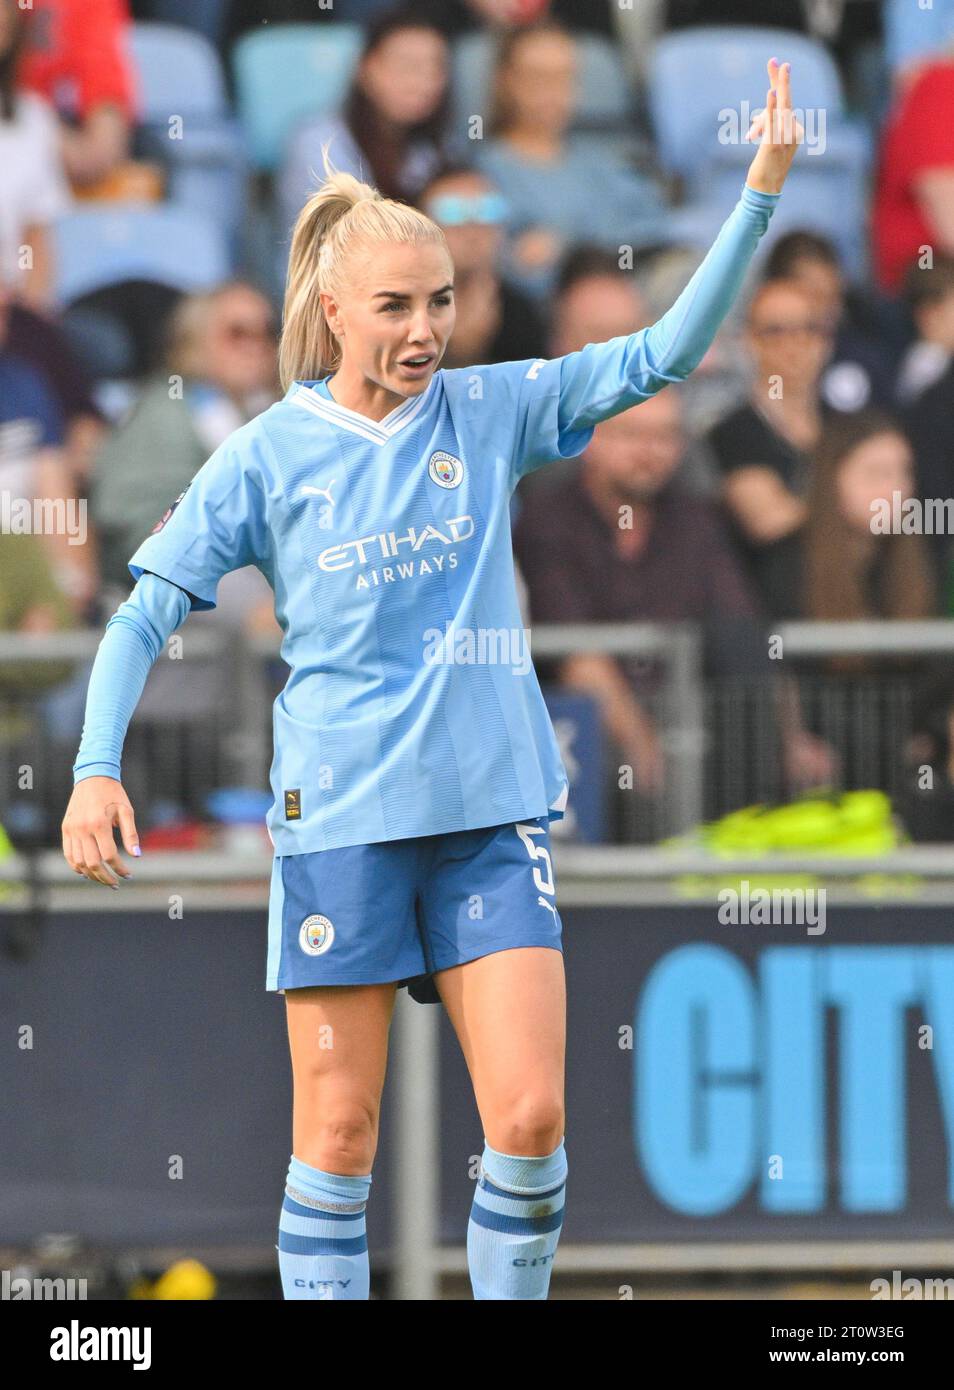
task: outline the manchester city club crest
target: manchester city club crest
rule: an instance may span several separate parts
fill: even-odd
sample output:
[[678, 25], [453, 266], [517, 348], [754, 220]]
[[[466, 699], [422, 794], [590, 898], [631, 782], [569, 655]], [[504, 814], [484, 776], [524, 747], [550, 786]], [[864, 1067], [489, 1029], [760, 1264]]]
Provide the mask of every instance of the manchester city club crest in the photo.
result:
[[435, 451], [429, 460], [428, 471], [432, 480], [442, 487], [450, 489], [459, 486], [463, 477], [463, 462], [453, 455], [444, 451]]
[[299, 934], [299, 944], [303, 952], [312, 956], [317, 956], [323, 954], [331, 947], [335, 936], [333, 924], [327, 917], [320, 914], [312, 914], [305, 918], [302, 923]]

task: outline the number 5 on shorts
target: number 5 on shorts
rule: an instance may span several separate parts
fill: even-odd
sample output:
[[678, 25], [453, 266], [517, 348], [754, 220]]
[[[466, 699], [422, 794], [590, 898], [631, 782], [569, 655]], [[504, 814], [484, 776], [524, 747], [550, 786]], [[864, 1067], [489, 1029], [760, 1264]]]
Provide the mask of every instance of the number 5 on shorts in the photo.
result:
[[545, 843], [534, 843], [533, 836], [542, 836], [546, 833], [544, 827], [517, 823], [514, 827], [525, 847], [531, 859], [543, 861], [546, 867], [546, 875], [545, 880], [541, 868], [535, 867], [533, 871], [534, 883], [539, 891], [551, 895], [555, 894], [551, 857]]

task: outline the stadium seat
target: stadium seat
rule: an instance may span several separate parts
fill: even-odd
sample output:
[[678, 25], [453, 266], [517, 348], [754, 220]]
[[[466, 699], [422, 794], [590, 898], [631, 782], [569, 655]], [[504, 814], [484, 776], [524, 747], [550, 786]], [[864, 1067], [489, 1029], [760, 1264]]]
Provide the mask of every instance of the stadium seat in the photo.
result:
[[[574, 125], [582, 128], [609, 127], [626, 122], [631, 113], [633, 103], [623, 63], [617, 48], [609, 41], [598, 35], [577, 35], [579, 59], [579, 105]], [[455, 44], [453, 56], [453, 97], [457, 131], [466, 131], [468, 119], [475, 114], [487, 117], [490, 109], [495, 43], [494, 37], [484, 31], [461, 37]]]
[[[783, 195], [776, 208], [766, 240], [770, 242], [781, 228], [790, 229], [795, 226], [816, 231], [832, 238], [838, 247], [846, 272], [855, 277], [861, 275], [867, 252], [866, 221], [867, 194], [866, 161], [853, 139], [845, 139], [840, 149], [837, 135], [831, 135], [825, 154], [814, 157], [802, 150], [787, 179]], [[751, 146], [725, 148], [709, 167], [698, 200], [716, 211], [720, 224], [737, 200], [752, 157]]]
[[212, 44], [201, 35], [181, 26], [167, 23], [137, 22], [131, 27], [131, 49], [138, 71], [138, 83], [143, 122], [166, 125], [171, 114], [184, 118], [221, 119], [228, 116], [228, 107], [224, 78], [218, 54]]
[[709, 244], [737, 199], [755, 148], [744, 140], [750, 112], [763, 107], [768, 81], [764, 65], [773, 53], [792, 63], [795, 108], [806, 127], [806, 141], [790, 174], [764, 244], [769, 246], [781, 231], [801, 226], [833, 237], [849, 275], [858, 277], [866, 254], [865, 224], [872, 136], [862, 122], [846, 117], [838, 69], [822, 44], [801, 34], [762, 28], [704, 27], [663, 36], [658, 43], [650, 80], [650, 105], [662, 165], [684, 177], [687, 203], [678, 211], [685, 228], [694, 227], [699, 241]]
[[954, 38], [954, 9], [948, 0], [939, 0], [935, 3], [924, 0], [885, 0], [882, 11], [883, 49], [887, 69], [891, 74], [899, 67], [934, 57], [942, 57]]
[[[783, 197], [772, 216], [772, 223], [758, 248], [758, 261], [785, 232], [802, 231], [818, 232], [835, 243], [848, 278], [864, 282], [866, 270], [865, 224], [856, 207], [848, 214], [841, 170], [818, 170], [801, 180], [790, 175]], [[711, 245], [738, 198], [745, 172], [719, 171], [719, 176], [713, 179], [711, 193], [705, 203], [692, 203], [678, 209], [681, 228], [693, 228], [695, 236], [686, 236], [686, 242], [705, 249]]]
[[53, 243], [56, 272], [55, 300], [62, 306], [103, 285], [134, 278], [148, 279], [187, 292], [208, 289], [230, 276], [232, 270], [225, 236], [219, 223], [186, 209], [170, 205], [145, 205], [141, 203], [79, 206], [53, 223]]
[[649, 81], [649, 104], [661, 163], [668, 171], [691, 177], [723, 148], [719, 137], [732, 113], [739, 115], [743, 101], [753, 110], [763, 107], [768, 84], [766, 61], [775, 54], [792, 64], [795, 107], [824, 112], [827, 124], [844, 120], [844, 104], [839, 75], [833, 59], [822, 44], [797, 32], [757, 27], [705, 26], [662, 35], [655, 46]]
[[285, 141], [292, 127], [306, 114], [316, 114], [336, 107], [344, 95], [362, 44], [361, 26], [335, 22], [334, 28], [328, 25], [279, 25], [243, 36], [234, 46], [232, 58], [239, 113], [253, 165], [260, 170], [273, 171], [283, 153]]
[[[132, 27], [131, 46], [138, 70], [142, 117], [136, 133], [137, 153], [161, 162], [167, 173], [167, 196], [173, 202], [219, 220], [227, 231], [233, 256], [238, 256], [240, 231], [245, 219], [247, 164], [240, 126], [230, 113], [222, 68], [217, 52], [205, 37], [180, 27], [157, 23], [137, 23]], [[169, 125], [174, 118], [181, 120], [181, 131]]]
[[[795, 229], [810, 230], [829, 237], [837, 247], [845, 274], [852, 280], [864, 280], [867, 272], [867, 250], [863, 201], [858, 198], [851, 171], [840, 165], [819, 162], [811, 164], [807, 162], [797, 174], [793, 171], [787, 179], [784, 194], [773, 213], [771, 222], [756, 254], [757, 261], [780, 235]], [[713, 166], [704, 197], [672, 211], [670, 222], [674, 240], [706, 250], [711, 246], [721, 226], [738, 199], [745, 177], [745, 165], [722, 164]]]

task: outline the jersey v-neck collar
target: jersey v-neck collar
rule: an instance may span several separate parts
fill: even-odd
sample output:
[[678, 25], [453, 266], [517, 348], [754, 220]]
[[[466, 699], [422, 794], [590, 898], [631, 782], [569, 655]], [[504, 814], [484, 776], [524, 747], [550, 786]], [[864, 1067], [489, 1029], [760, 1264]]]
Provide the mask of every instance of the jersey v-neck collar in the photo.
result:
[[375, 421], [334, 401], [330, 394], [325, 380], [296, 381], [290, 389], [289, 396], [293, 402], [336, 425], [380, 445], [384, 445], [419, 414], [435, 385], [436, 371], [425, 392], [418, 396], [406, 400], [379, 421]]

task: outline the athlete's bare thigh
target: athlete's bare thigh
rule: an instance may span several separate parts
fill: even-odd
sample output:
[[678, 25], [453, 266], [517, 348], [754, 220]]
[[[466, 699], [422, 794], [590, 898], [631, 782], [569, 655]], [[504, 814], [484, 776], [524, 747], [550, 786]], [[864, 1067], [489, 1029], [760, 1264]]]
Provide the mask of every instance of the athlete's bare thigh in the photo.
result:
[[389, 1031], [397, 985], [390, 983], [377, 985], [308, 987], [289, 989], [285, 992], [287, 1023], [294, 1083], [293, 1154], [304, 1162], [332, 1173], [361, 1174], [370, 1173], [377, 1145], [380, 1104], [386, 1071]]

